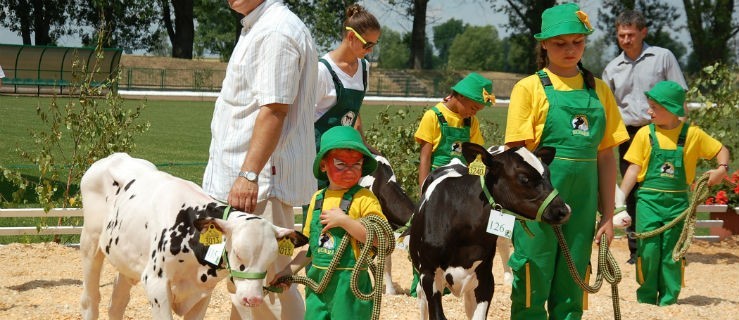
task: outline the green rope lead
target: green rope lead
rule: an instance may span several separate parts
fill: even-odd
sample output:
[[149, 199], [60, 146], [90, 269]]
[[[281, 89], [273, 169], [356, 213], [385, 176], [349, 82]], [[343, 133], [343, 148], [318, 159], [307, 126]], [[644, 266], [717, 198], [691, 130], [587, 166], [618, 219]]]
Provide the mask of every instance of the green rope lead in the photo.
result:
[[617, 262], [608, 248], [607, 236], [604, 232], [601, 236], [598, 257], [598, 267], [595, 284], [591, 287], [581, 279], [574, 264], [573, 260], [561, 230], [561, 226], [552, 226], [558, 240], [559, 245], [567, 263], [568, 269], [574, 281], [580, 288], [589, 293], [596, 293], [600, 290], [604, 277], [607, 282], [611, 284], [612, 300], [615, 320], [621, 319], [618, 290], [617, 286], [623, 278]]
[[695, 231], [695, 225], [697, 218], [697, 214], [696, 210], [698, 205], [703, 204], [709, 195], [708, 180], [710, 176], [708, 173], [704, 173], [696, 182], [696, 186], [691, 195], [691, 199], [688, 207], [679, 215], [671, 221], [663, 226], [654, 230], [641, 233], [630, 232], [628, 236], [634, 239], [643, 239], [655, 236], [673, 227], [682, 220], [685, 220], [681, 234], [673, 250], [672, 257], [674, 261], [679, 261], [687, 252], [692, 242]]
[[[395, 247], [393, 232], [387, 221], [376, 215], [370, 215], [359, 219], [367, 231], [367, 236], [366, 243], [370, 245], [360, 244], [360, 254], [356, 262], [357, 267], [352, 270], [351, 277], [350, 286], [353, 293], [359, 300], [373, 300], [372, 320], [376, 320], [380, 319], [383, 279], [384, 269], [386, 261], [386, 257], [391, 254]], [[328, 267], [324, 276], [319, 283], [307, 277], [294, 275], [283, 277], [277, 280], [276, 283], [295, 283], [302, 284], [308, 287], [316, 293], [322, 293], [328, 285], [338, 265], [340, 259], [348, 246], [351, 237], [347, 235], [343, 237], [333, 258]], [[358, 287], [358, 280], [361, 270], [360, 265], [367, 265], [372, 275], [374, 286], [369, 293], [363, 293]], [[375, 254], [377, 254], [377, 265], [372, 261]], [[371, 245], [377, 239], [377, 248]]]

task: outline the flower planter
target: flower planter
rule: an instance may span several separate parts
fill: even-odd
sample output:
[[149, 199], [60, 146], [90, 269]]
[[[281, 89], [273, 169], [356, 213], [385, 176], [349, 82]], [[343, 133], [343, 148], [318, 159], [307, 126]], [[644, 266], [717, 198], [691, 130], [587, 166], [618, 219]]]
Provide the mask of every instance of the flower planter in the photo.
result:
[[735, 208], [724, 205], [700, 205], [697, 209], [698, 212], [709, 212], [711, 220], [722, 220], [723, 224], [722, 227], [711, 227], [710, 230], [711, 235], [717, 235], [722, 240], [729, 236], [739, 234], [739, 207]]

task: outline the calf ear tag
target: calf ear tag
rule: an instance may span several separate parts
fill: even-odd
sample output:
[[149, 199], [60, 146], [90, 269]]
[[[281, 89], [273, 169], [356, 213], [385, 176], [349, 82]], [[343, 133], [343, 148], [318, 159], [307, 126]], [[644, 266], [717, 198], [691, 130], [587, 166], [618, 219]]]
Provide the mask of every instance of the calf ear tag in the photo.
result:
[[295, 246], [292, 242], [288, 237], [285, 237], [278, 241], [278, 246], [279, 254], [287, 256], [292, 256], [294, 251]]
[[205, 227], [205, 231], [202, 231], [199, 238], [199, 242], [204, 245], [208, 246], [221, 243], [223, 242], [223, 236], [221, 231], [217, 229], [213, 223], [208, 223]]
[[468, 173], [471, 175], [483, 176], [485, 175], [486, 167], [482, 162], [480, 153], [478, 154], [475, 159], [475, 160], [471, 162], [468, 166]]

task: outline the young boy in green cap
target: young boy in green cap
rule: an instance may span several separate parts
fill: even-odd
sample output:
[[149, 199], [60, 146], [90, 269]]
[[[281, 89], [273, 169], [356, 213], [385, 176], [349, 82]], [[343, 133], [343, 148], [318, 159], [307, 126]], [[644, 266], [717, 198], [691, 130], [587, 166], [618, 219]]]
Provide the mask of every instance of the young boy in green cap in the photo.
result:
[[[668, 223], [681, 214], [689, 205], [689, 185], [694, 181], [697, 159], [707, 159], [718, 158], [718, 167], [709, 171], [708, 185], [719, 183], [727, 174], [730, 155], [728, 149], [715, 139], [696, 126], [684, 123], [678, 118], [684, 116], [685, 91], [678, 83], [671, 81], [661, 81], [644, 94], [648, 97], [649, 113], [652, 123], [640, 129], [636, 134], [624, 158], [631, 163], [624, 175], [620, 188], [625, 192], [630, 192], [637, 181], [642, 185], [636, 195], [636, 232], [641, 233], [656, 229]], [[684, 222], [681, 222], [657, 236], [637, 240], [636, 280], [641, 285], [637, 290], [637, 298], [639, 302], [664, 306], [676, 303], [683, 281], [685, 261], [672, 261], [672, 251], [679, 238]]]
[[306, 286], [306, 306], [305, 319], [370, 319], [374, 302], [357, 299], [350, 288], [351, 271], [355, 268], [362, 268], [363, 272], [359, 277], [358, 289], [368, 293], [371, 289], [371, 281], [365, 265], [357, 266], [356, 259], [359, 254], [358, 242], [366, 242], [366, 228], [357, 220], [370, 215], [376, 215], [385, 219], [378, 200], [371, 191], [358, 185], [358, 181], [362, 176], [371, 174], [376, 168], [377, 162], [365, 145], [358, 131], [350, 126], [337, 126], [328, 130], [322, 135], [320, 149], [314, 161], [313, 170], [314, 176], [319, 179], [328, 179], [329, 183], [328, 187], [317, 191], [313, 196], [307, 212], [303, 233], [309, 237], [309, 248], [297, 254], [289, 266], [274, 278], [294, 274], [311, 262], [311, 266], [306, 272], [306, 276], [317, 282], [321, 281], [344, 235], [351, 237], [351, 250], [347, 249], [341, 257], [337, 268], [324, 292], [318, 294]]
[[424, 113], [418, 128], [414, 135], [415, 139], [421, 146], [420, 161], [418, 178], [419, 188], [431, 170], [449, 163], [454, 157], [464, 162], [461, 152], [461, 142], [471, 142], [482, 145], [484, 141], [479, 128], [479, 122], [475, 115], [480, 110], [495, 103], [495, 98], [492, 93], [492, 82], [479, 74], [472, 72], [451, 88], [452, 92], [442, 101]]
[[[495, 103], [495, 98], [492, 92], [492, 82], [474, 71], [461, 80], [451, 88], [451, 94], [433, 107], [425, 112], [417, 130], [414, 135], [415, 139], [421, 146], [418, 176], [419, 191], [431, 170], [450, 163], [454, 157], [464, 162], [461, 150], [462, 142], [471, 142], [481, 145], [485, 144], [481, 133], [478, 120], [475, 115], [480, 110]], [[419, 278], [418, 274], [414, 269], [412, 283], [410, 289], [410, 296], [417, 297], [416, 288]]]

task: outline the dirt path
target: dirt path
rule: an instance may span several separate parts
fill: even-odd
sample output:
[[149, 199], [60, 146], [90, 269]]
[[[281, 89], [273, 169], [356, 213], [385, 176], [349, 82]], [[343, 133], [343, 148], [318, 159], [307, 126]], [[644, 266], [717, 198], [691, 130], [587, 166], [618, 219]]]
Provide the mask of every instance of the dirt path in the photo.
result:
[[[0, 259], [6, 265], [0, 269], [0, 319], [80, 319], [78, 302], [81, 291], [82, 277], [79, 249], [55, 244], [44, 243], [40, 244], [13, 244], [0, 247]], [[687, 257], [688, 263], [686, 283], [677, 305], [665, 307], [638, 304], [635, 300], [636, 285], [633, 266], [625, 264], [628, 252], [625, 239], [615, 239], [613, 247], [614, 256], [621, 264], [624, 280], [619, 286], [621, 311], [623, 319], [663, 319], [667, 320], [694, 319], [737, 319], [739, 312], [739, 267], [739, 235], [719, 243], [698, 242], [691, 247]], [[418, 319], [417, 300], [405, 295], [383, 296], [382, 319]], [[613, 319], [609, 286], [604, 285], [604, 290], [590, 297], [590, 310], [586, 311], [584, 319]], [[510, 310], [510, 287], [496, 283], [495, 292], [488, 319], [508, 319]], [[398, 250], [392, 256], [394, 271], [393, 278], [397, 288], [407, 293], [410, 281], [410, 265], [404, 251]], [[126, 315], [126, 319], [150, 319], [149, 307], [141, 286], [135, 286]], [[230, 305], [223, 282], [216, 290], [206, 317], [208, 319], [228, 319]], [[101, 318], [106, 319], [108, 300], [111, 294], [114, 272], [106, 265], [101, 283]], [[448, 295], [443, 301], [447, 317], [451, 319], [465, 319], [461, 300]], [[494, 274], [502, 280], [501, 260], [495, 259]]]

